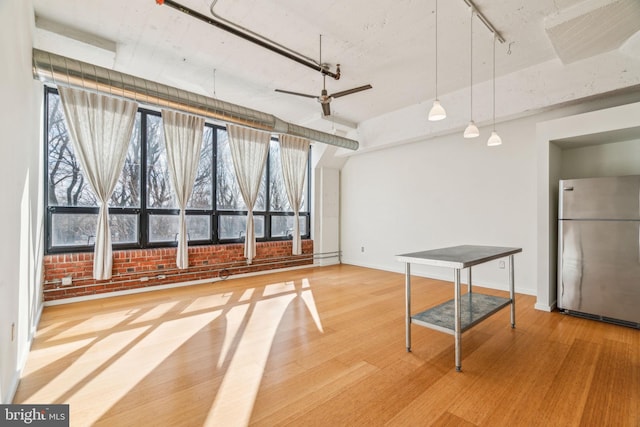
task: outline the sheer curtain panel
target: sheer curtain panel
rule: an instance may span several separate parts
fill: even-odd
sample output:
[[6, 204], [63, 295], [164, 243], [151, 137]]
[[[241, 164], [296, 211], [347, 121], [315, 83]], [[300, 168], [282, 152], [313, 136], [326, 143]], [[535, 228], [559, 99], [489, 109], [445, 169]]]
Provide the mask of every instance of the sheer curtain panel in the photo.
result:
[[188, 269], [188, 237], [185, 212], [187, 204], [192, 192], [195, 178], [197, 174], [202, 142], [204, 123], [204, 118], [162, 109], [164, 137], [166, 148], [168, 168], [180, 211], [179, 218], [178, 246], [176, 264], [179, 269]]
[[95, 279], [103, 281], [112, 277], [112, 245], [108, 213], [108, 203], [122, 170], [133, 130], [138, 103], [71, 88], [58, 87], [69, 132], [76, 155], [83, 169], [85, 176], [98, 199], [99, 211], [95, 236], [94, 263], [93, 274]]
[[244, 255], [250, 265], [255, 255], [255, 234], [253, 216], [253, 210], [258, 194], [269, 150], [270, 138], [270, 133], [253, 129], [227, 124], [227, 130], [229, 137], [229, 144], [235, 171], [241, 194], [248, 210], [246, 225], [245, 244]]
[[283, 178], [287, 195], [292, 209], [294, 210], [294, 218], [292, 248], [292, 255], [298, 255], [302, 254], [302, 249], [299, 222], [299, 213], [302, 205], [304, 190], [305, 174], [307, 169], [307, 165], [310, 142], [308, 139], [282, 134], [279, 139]]

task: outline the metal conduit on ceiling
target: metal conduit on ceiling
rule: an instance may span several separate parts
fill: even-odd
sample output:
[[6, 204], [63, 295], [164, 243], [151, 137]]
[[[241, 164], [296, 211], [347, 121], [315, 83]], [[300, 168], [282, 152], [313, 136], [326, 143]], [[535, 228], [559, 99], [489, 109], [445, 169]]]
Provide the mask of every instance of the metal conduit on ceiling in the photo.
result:
[[172, 0], [156, 0], [157, 4], [166, 5], [180, 12], [255, 44], [285, 57], [298, 63], [320, 72], [324, 75], [329, 76], [339, 81], [341, 75], [339, 63], [335, 73], [331, 72], [326, 64], [322, 64], [300, 53], [286, 47], [257, 33], [230, 21], [225, 19], [214, 13], [213, 9], [218, 0], [211, 3], [210, 10], [213, 17], [209, 17]]
[[201, 116], [211, 119], [276, 133], [288, 134], [335, 146], [357, 151], [359, 143], [354, 140], [292, 124], [284, 121], [270, 114], [215, 99], [119, 72], [33, 48], [33, 74], [35, 78], [47, 83], [78, 88], [136, 101], [140, 103], [170, 109]]

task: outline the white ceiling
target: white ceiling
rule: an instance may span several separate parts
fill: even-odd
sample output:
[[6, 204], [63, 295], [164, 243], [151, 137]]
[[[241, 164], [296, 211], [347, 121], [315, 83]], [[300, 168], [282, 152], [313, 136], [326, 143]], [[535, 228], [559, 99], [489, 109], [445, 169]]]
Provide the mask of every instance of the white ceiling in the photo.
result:
[[[340, 125], [321, 119], [319, 104], [313, 100], [274, 92], [276, 88], [318, 95], [323, 84], [320, 73], [152, 0], [33, 0], [38, 23], [34, 45], [43, 49], [210, 96], [239, 105], [263, 111], [290, 122], [325, 131]], [[323, 35], [323, 62], [341, 65], [342, 77], [337, 81], [327, 77], [327, 90], [331, 93], [370, 83], [373, 89], [332, 100], [331, 108], [336, 121], [346, 120], [361, 125], [391, 118], [395, 112], [419, 108], [427, 111], [435, 93], [435, 0], [345, 0], [219, 0], [214, 9], [219, 15], [309, 57], [317, 58], [319, 34]], [[611, 91], [640, 86], [640, 0], [475, 0], [475, 4], [507, 41], [496, 48], [496, 73], [499, 80], [498, 114], [505, 117]], [[438, 96], [454, 104], [449, 113], [462, 116], [450, 126], [463, 126], [469, 115], [470, 54], [469, 47], [470, 10], [463, 0], [439, 1], [438, 20]], [[479, 105], [478, 122], [489, 120], [482, 105], [491, 102], [490, 97], [492, 34], [474, 17], [474, 105]], [[175, 0], [208, 16], [210, 0]], [[363, 134], [350, 131], [359, 140]]]

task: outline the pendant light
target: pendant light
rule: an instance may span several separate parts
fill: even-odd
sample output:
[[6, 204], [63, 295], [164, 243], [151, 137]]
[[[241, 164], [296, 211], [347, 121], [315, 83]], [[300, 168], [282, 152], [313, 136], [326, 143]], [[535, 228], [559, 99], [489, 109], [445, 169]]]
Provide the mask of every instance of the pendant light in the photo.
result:
[[494, 31], [493, 44], [493, 129], [491, 134], [487, 142], [487, 146], [494, 146], [501, 145], [502, 141], [500, 137], [497, 133], [495, 129], [495, 99], [496, 95], [495, 86], [495, 55], [496, 35]]
[[435, 0], [435, 89], [436, 95], [431, 109], [429, 112], [428, 119], [431, 121], [437, 121], [446, 118], [446, 112], [440, 103], [438, 99], [438, 34], [438, 0]]
[[475, 8], [471, 7], [470, 26], [470, 121], [464, 132], [464, 138], [474, 138], [479, 136], [479, 131], [473, 120], [473, 23], [474, 9]]

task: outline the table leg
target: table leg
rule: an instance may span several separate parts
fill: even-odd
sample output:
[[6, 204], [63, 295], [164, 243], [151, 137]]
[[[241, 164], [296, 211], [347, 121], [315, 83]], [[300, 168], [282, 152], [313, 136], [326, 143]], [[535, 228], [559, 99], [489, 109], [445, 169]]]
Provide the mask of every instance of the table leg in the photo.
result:
[[454, 333], [455, 339], [455, 359], [456, 371], [461, 372], [461, 315], [460, 298], [461, 300], [460, 291], [460, 269], [455, 268], [454, 270], [455, 292], [454, 309], [455, 323], [454, 321], [455, 327]]
[[514, 279], [514, 256], [510, 254], [509, 259], [509, 287], [511, 303], [510, 307], [511, 315], [511, 324], [512, 328], [515, 328], [515, 302]]
[[467, 275], [468, 281], [468, 293], [472, 293], [472, 267], [468, 267]]
[[405, 315], [406, 329], [406, 346], [407, 352], [411, 352], [411, 308], [410, 299], [411, 287], [410, 280], [411, 282], [410, 273], [410, 264], [408, 261], [405, 265], [405, 295], [406, 311]]

